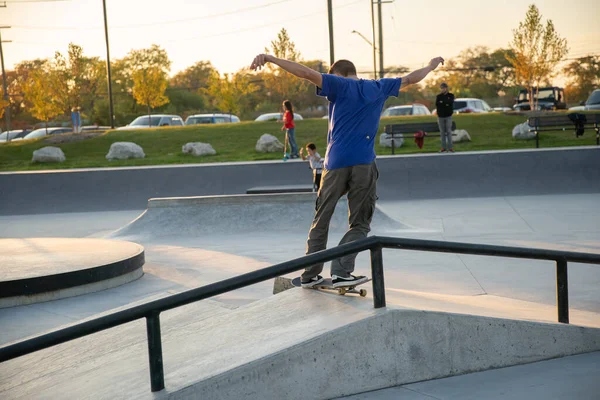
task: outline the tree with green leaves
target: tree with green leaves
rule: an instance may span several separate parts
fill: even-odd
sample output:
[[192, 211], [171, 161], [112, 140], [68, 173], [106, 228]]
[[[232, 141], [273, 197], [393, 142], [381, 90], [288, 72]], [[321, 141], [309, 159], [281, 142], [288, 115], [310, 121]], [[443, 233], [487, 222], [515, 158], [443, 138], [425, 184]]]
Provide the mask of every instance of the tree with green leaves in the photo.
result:
[[50, 65], [54, 78], [50, 89], [66, 115], [74, 107], [81, 107], [89, 116], [94, 111], [94, 104], [98, 97], [98, 90], [106, 86], [101, 86], [105, 74], [104, 63], [97, 57], [88, 57], [84, 56], [82, 47], [72, 43], [70, 43], [68, 47], [67, 57], [63, 56], [60, 52], [56, 52], [55, 56]]
[[507, 57], [515, 69], [516, 79], [519, 84], [528, 90], [531, 111], [535, 109], [534, 88], [538, 88], [541, 82], [550, 80], [555, 74], [555, 69], [557, 65], [568, 52], [567, 40], [560, 37], [554, 26], [552, 20], [547, 20], [545, 26], [542, 23], [542, 16], [538, 8], [532, 4], [527, 11], [525, 20], [519, 23], [519, 27], [513, 31], [513, 39], [511, 45], [512, 55]]
[[213, 72], [209, 81], [209, 86], [205, 91], [213, 100], [215, 106], [221, 111], [226, 113], [237, 114], [241, 111], [242, 105], [246, 96], [258, 90], [258, 86], [251, 82], [251, 76], [247, 70], [241, 70], [234, 74], [225, 74], [222, 79], [217, 72]]
[[[285, 99], [293, 99], [304, 90], [309, 85], [304, 81], [296, 77], [273, 64], [269, 63], [266, 66], [263, 76], [265, 87], [272, 98], [274, 97], [274, 102], [279, 104]], [[271, 42], [271, 48], [265, 48], [265, 54], [272, 54], [276, 57], [296, 62], [301, 62], [302, 60], [300, 52], [296, 50], [295, 44], [290, 38], [286, 30], [283, 27], [278, 34], [277, 39]]]
[[151, 126], [151, 109], [160, 106], [169, 102], [169, 99], [164, 95], [168, 84], [167, 78], [165, 72], [160, 68], [156, 66], [152, 66], [134, 72], [132, 77], [134, 82], [133, 91], [133, 95], [137, 103], [147, 107], [149, 119], [149, 126]]
[[565, 90], [569, 99], [574, 102], [578, 103], [585, 100], [594, 89], [600, 87], [600, 56], [595, 55], [577, 58], [564, 67], [563, 73], [569, 78]]
[[48, 88], [52, 86], [56, 76], [47, 68], [35, 70], [30, 72], [28, 80], [24, 86], [24, 94], [31, 105], [30, 110], [31, 114], [36, 118], [44, 122], [47, 130], [49, 120], [63, 113], [62, 107], [60, 103], [54, 95]]

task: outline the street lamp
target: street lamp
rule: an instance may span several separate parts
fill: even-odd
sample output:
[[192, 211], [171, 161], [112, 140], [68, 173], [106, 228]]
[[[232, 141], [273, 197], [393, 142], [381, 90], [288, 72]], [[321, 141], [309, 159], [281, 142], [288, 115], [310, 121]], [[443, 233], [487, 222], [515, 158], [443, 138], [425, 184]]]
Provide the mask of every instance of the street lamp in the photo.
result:
[[367, 39], [364, 35], [359, 32], [355, 30], [354, 30], [350, 33], [354, 33], [358, 35], [364, 40], [372, 47], [373, 55], [373, 79], [377, 79], [376, 55], [376, 48], [374, 44], [374, 43]]
[[[7, 103], [5, 111], [6, 123], [7, 132], [11, 131], [10, 130], [10, 103], [8, 94], [7, 89], [6, 76], [4, 64], [4, 60], [2, 47], [1, 32], [0, 34], [0, 59], [2, 71], [3, 83], [3, 98]], [[10, 26], [0, 26], [0, 30], [3, 29], [10, 29]], [[10, 139], [10, 135], [11, 134], [7, 133], [7, 143]], [[9, 42], [11, 41], [6, 41]]]

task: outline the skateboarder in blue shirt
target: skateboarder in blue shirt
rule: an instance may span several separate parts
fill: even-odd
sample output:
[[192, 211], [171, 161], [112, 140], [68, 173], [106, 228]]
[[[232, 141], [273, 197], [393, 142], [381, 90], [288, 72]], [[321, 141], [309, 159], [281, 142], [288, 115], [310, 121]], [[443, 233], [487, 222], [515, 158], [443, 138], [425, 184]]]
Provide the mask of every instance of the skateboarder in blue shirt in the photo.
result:
[[[347, 193], [349, 214], [349, 229], [340, 241], [341, 244], [365, 238], [369, 232], [376, 201], [376, 184], [379, 174], [375, 161], [374, 141], [379, 127], [379, 119], [385, 102], [389, 96], [398, 96], [400, 89], [410, 84], [418, 83], [445, 60], [441, 57], [433, 58], [427, 66], [400, 78], [387, 78], [376, 80], [367, 80], [359, 79], [354, 64], [347, 60], [339, 60], [334, 63], [327, 74], [322, 74], [303, 65], [266, 54], [259, 54], [252, 62], [251, 69], [256, 70], [270, 62], [300, 78], [306, 79], [317, 86], [317, 95], [326, 97], [329, 102], [327, 147], [320, 188], [318, 192], [315, 213], [308, 237], [306, 255], [326, 249], [330, 221], [338, 201], [343, 195]], [[366, 277], [353, 275], [356, 253], [332, 261], [331, 272], [333, 287], [355, 286], [368, 281]], [[302, 276], [302, 287], [311, 288], [322, 282], [323, 262], [306, 268]]]

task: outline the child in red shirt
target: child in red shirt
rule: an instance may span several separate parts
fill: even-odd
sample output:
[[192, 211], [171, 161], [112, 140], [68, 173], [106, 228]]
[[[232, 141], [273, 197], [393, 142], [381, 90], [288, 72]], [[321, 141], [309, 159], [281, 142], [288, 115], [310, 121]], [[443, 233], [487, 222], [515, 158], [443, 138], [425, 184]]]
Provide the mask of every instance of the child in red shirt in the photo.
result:
[[[280, 130], [286, 130], [286, 136], [289, 142], [291, 149], [290, 154], [290, 158], [297, 158], [299, 157], [297, 144], [295, 138], [295, 132], [294, 115], [292, 103], [288, 100], [283, 101], [283, 108], [284, 112], [283, 119], [284, 124]], [[286, 152], [287, 150], [287, 143], [283, 151]]]

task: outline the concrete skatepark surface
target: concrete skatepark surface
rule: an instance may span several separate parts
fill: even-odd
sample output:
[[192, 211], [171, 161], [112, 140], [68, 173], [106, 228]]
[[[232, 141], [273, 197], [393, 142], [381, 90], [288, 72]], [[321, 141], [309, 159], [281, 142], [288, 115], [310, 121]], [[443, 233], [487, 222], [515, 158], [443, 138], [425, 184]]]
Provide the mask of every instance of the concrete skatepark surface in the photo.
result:
[[[600, 214], [597, 210], [600, 194], [596, 171], [600, 165], [597, 148], [564, 151], [519, 152], [500, 154], [465, 154], [386, 158], [379, 161], [381, 173], [378, 210], [393, 227], [373, 225], [373, 234], [592, 252], [600, 252]], [[165, 207], [158, 213], [152, 205], [146, 212], [148, 192], [128, 196], [134, 189], [128, 184], [122, 195], [126, 198], [120, 211], [110, 202], [91, 201], [89, 212], [84, 212], [85, 201], [72, 207], [73, 213], [66, 213], [59, 193], [46, 211], [38, 204], [22, 202], [22, 215], [10, 207], [0, 215], [0, 237], [56, 236], [56, 223], [64, 223], [60, 236], [121, 238], [136, 241], [146, 248], [145, 276], [135, 282], [102, 292], [35, 305], [0, 311], [0, 325], [10, 327], [0, 333], [0, 343], [6, 343], [133, 304], [164, 296], [302, 256], [308, 227], [298, 227], [302, 220], [292, 213], [290, 227], [280, 221], [287, 217], [277, 210], [274, 219], [261, 220], [254, 232], [229, 230], [212, 232], [199, 225], [203, 219], [189, 220], [193, 213], [180, 213], [182, 207]], [[384, 264], [388, 305], [395, 307], [549, 323], [556, 322], [555, 293], [555, 269], [553, 263], [528, 260], [390, 250], [384, 250]], [[590, 327], [600, 327], [600, 274], [598, 266], [572, 263], [569, 267], [571, 324]], [[272, 297], [272, 283], [264, 283], [213, 298], [207, 305], [206, 315], [219, 315], [262, 303]], [[309, 179], [305, 164], [290, 162], [285, 164], [263, 163], [265, 179], [275, 185], [289, 183], [290, 172], [300, 168], [298, 176]], [[251, 175], [241, 182], [232, 165], [223, 167], [222, 185], [213, 187], [243, 194], [248, 187], [267, 185]], [[168, 192], [164, 182], [159, 183], [163, 169], [140, 169], [151, 178], [156, 170], [155, 192], [161, 196], [220, 195], [225, 193], [189, 192], [190, 188]], [[46, 384], [26, 379], [27, 383], [0, 391], [12, 399], [34, 388], [42, 393]], [[146, 360], [137, 364], [140, 390], [150, 396]], [[25, 188], [15, 185], [15, 193], [27, 193], [29, 185], [41, 178], [43, 173], [22, 174]], [[357, 273], [369, 274], [369, 255], [362, 253], [357, 260]], [[184, 179], [200, 169], [194, 166], [173, 168]], [[86, 174], [82, 172], [47, 174], [49, 181], [67, 182], [66, 174]], [[257, 220], [243, 220], [244, 214], [230, 213], [231, 220], [250, 227]], [[334, 228], [330, 234], [330, 246], [337, 243], [344, 231]], [[77, 349], [65, 356], [65, 365], [78, 362]], [[0, 190], [5, 182], [18, 180], [15, 175], [1, 175]], [[117, 179], [112, 187], [102, 189], [115, 195], [121, 181]], [[473, 182], [473, 175], [487, 176], [487, 182]], [[438, 176], [447, 167], [450, 177], [445, 181]], [[593, 388], [594, 381], [589, 379], [579, 386]], [[373, 307], [368, 298], [352, 300]], [[8, 364], [18, 372], [18, 359]], [[126, 169], [125, 174], [138, 174], [138, 169]], [[147, 196], [143, 203], [133, 200], [137, 196]], [[310, 209], [310, 201], [302, 200], [302, 207]], [[0, 377], [6, 373], [5, 365], [0, 364]], [[21, 359], [36, 360], [34, 353]], [[236, 190], [228, 179], [238, 181]], [[144, 212], [145, 216], [126, 226]], [[526, 177], [514, 175], [523, 170]], [[177, 233], [177, 225], [186, 227]], [[146, 346], [142, 336], [139, 346]], [[495, 167], [491, 172], [483, 166]]]

